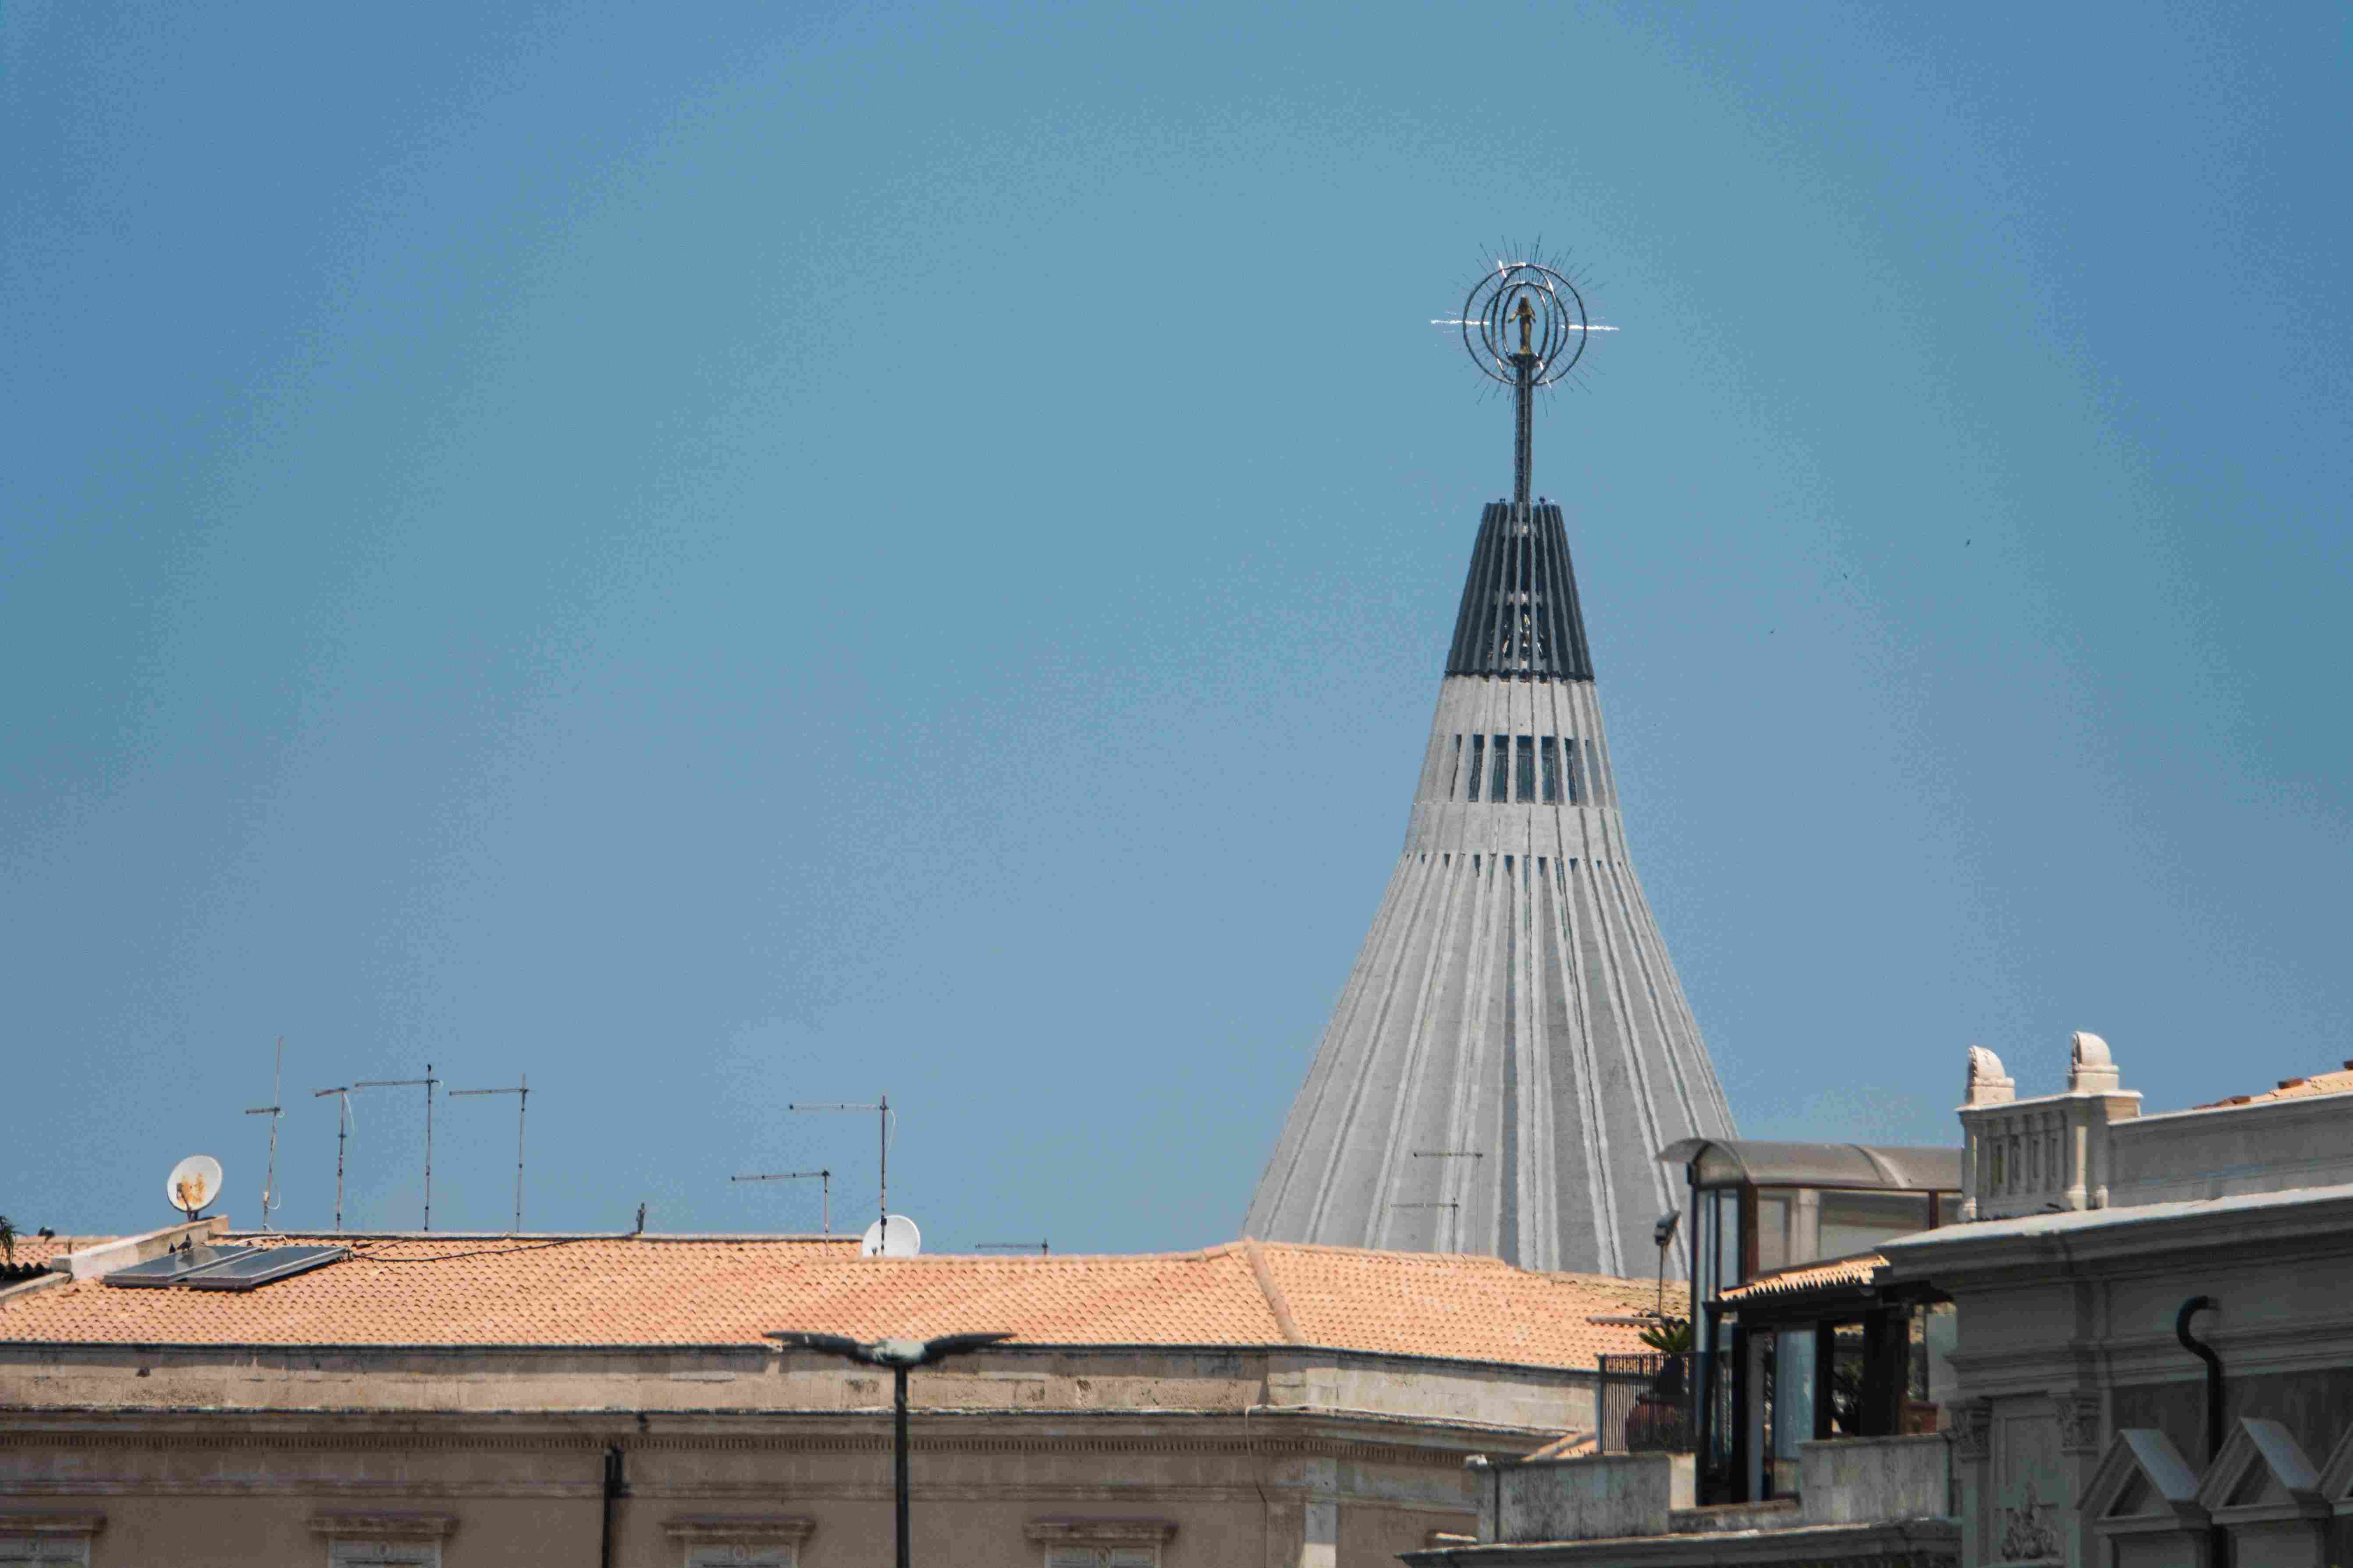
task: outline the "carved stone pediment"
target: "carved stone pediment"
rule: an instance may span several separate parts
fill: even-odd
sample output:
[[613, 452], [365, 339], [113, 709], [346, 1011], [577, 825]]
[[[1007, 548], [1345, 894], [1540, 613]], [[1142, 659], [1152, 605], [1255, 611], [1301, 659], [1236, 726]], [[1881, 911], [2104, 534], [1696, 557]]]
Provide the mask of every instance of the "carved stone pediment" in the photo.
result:
[[2198, 1477], [2162, 1432], [2147, 1428], [2120, 1428], [2111, 1439], [2080, 1500], [2081, 1515], [2092, 1530], [2104, 1536], [2160, 1532], [2198, 1532], [2200, 1539], [2210, 1521], [2208, 1511], [2198, 1500]]
[[2329, 1500], [2324, 1496], [2318, 1470], [2285, 1427], [2276, 1421], [2241, 1418], [2198, 1489], [2197, 1500], [2211, 1515], [2216, 1524], [2224, 1526], [2294, 1519], [2323, 1520], [2330, 1514]]

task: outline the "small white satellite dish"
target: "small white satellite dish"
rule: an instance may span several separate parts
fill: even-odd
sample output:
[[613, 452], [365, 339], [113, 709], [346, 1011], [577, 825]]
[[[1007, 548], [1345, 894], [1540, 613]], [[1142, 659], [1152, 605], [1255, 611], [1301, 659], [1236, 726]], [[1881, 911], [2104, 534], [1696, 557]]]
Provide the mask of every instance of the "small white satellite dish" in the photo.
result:
[[921, 1244], [920, 1231], [913, 1220], [902, 1215], [888, 1215], [887, 1237], [883, 1222], [879, 1220], [867, 1227], [860, 1243], [860, 1257], [912, 1258], [919, 1255]]
[[179, 1162], [167, 1178], [166, 1190], [169, 1200], [193, 1220], [216, 1198], [222, 1187], [223, 1174], [221, 1164], [210, 1155], [192, 1155]]

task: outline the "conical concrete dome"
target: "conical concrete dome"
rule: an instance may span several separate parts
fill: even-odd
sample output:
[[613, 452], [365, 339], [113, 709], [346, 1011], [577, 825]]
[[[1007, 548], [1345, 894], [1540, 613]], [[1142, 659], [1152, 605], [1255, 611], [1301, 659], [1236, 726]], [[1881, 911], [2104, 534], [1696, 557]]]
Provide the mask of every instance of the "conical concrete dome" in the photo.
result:
[[1250, 1209], [1245, 1233], [1269, 1240], [1490, 1254], [1525, 1268], [1641, 1276], [1656, 1266], [1652, 1225], [1681, 1199], [1677, 1177], [1658, 1163], [1659, 1150], [1683, 1137], [1731, 1138], [1733, 1120], [1628, 853], [1560, 508], [1545, 502], [1489, 504], [1482, 518], [1400, 860]]

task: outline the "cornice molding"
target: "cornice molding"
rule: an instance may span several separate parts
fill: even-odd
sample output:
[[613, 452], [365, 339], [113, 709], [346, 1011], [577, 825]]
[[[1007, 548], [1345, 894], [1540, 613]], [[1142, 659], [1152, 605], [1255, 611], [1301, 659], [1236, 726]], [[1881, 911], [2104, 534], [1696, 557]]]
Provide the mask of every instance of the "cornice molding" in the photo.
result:
[[[44, 1452], [326, 1454], [539, 1453], [574, 1457], [584, 1462], [608, 1445], [649, 1455], [752, 1454], [881, 1457], [892, 1451], [892, 1437], [882, 1422], [873, 1431], [632, 1433], [617, 1421], [602, 1430], [570, 1433], [512, 1433], [386, 1429], [263, 1428], [238, 1430], [128, 1422], [104, 1428], [45, 1429], [21, 1422], [12, 1429], [0, 1431], [0, 1458]], [[1340, 1431], [1248, 1429], [1228, 1416], [1218, 1429], [1171, 1433], [1165, 1424], [1140, 1424], [1127, 1432], [927, 1433], [911, 1445], [919, 1453], [944, 1456], [1183, 1456], [1245, 1460], [1324, 1459], [1451, 1473], [1482, 1436], [1491, 1447], [1494, 1435], [1437, 1431], [1426, 1443], [1356, 1437]], [[539, 1489], [550, 1495], [580, 1495], [596, 1489], [585, 1482], [484, 1483], [495, 1492]], [[235, 1479], [215, 1477], [207, 1486], [237, 1488]], [[1525, 1434], [1532, 1447], [1542, 1434]]]

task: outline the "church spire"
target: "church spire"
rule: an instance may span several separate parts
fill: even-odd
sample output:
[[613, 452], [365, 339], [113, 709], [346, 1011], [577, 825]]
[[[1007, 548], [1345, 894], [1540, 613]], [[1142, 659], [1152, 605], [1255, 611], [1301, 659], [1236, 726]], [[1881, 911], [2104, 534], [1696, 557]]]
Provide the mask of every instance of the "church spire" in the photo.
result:
[[1413, 801], [1405, 849], [1250, 1208], [1245, 1233], [1263, 1239], [1490, 1254], [1526, 1268], [1639, 1276], [1652, 1267], [1651, 1226], [1678, 1198], [1658, 1152], [1678, 1138], [1733, 1136], [1731, 1113], [1630, 858], [1560, 507], [1529, 496], [1531, 395], [1575, 365], [1589, 330], [1581, 299], [1559, 272], [1533, 264], [1503, 264], [1473, 291], [1458, 323], [1480, 369], [1514, 390], [1514, 499], [1484, 507]]

